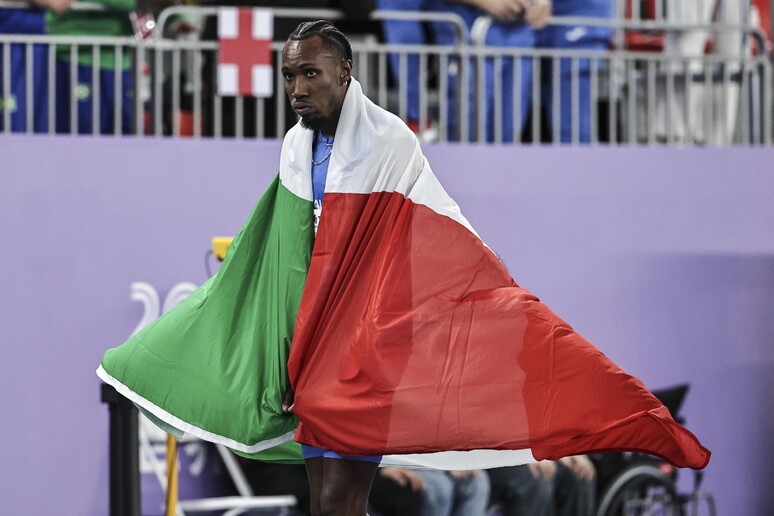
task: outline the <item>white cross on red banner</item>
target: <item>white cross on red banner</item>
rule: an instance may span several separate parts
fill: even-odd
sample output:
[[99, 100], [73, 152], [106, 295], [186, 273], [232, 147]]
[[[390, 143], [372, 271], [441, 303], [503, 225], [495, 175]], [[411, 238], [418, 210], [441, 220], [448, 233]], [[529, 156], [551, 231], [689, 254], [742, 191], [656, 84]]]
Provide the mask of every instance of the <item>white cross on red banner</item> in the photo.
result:
[[273, 81], [271, 43], [273, 35], [273, 15], [271, 9], [226, 7], [218, 10], [219, 59], [218, 64], [218, 93], [223, 96], [245, 96], [268, 97], [273, 94]]

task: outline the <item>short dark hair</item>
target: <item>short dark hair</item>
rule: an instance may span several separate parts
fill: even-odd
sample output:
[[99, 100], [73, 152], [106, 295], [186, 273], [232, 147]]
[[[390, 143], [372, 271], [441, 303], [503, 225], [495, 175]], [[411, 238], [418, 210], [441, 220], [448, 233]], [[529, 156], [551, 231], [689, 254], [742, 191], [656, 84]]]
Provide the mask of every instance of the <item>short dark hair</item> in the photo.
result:
[[322, 41], [324, 49], [337, 55], [343, 60], [352, 60], [352, 51], [350, 43], [344, 34], [331, 23], [323, 20], [319, 20], [300, 23], [297, 27], [289, 36], [288, 40], [298, 41], [307, 39], [315, 36], [319, 37]]

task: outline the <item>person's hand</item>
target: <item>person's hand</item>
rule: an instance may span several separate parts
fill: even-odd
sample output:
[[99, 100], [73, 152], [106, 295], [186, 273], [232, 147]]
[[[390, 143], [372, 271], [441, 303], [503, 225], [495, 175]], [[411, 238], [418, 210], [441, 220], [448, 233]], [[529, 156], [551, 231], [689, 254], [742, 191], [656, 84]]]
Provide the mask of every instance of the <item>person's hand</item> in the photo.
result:
[[477, 476], [480, 472], [480, 470], [452, 470], [447, 472], [451, 477], [459, 479], [463, 479]]
[[406, 469], [385, 467], [378, 470], [381, 475], [393, 481], [400, 486], [408, 486], [411, 490], [416, 492], [421, 491], [425, 488], [425, 486], [420, 475], [414, 471]]
[[292, 388], [289, 388], [284, 397], [282, 405], [282, 411], [286, 413], [294, 413], [294, 392]]
[[560, 462], [566, 466], [573, 474], [578, 479], [586, 481], [590, 481], [594, 479], [596, 474], [594, 465], [588, 457], [584, 455], [579, 455], [575, 456], [571, 456], [560, 459]]
[[526, 7], [524, 19], [527, 24], [534, 29], [541, 29], [545, 27], [548, 19], [552, 13], [552, 5], [550, 0], [533, 0], [535, 1]]
[[476, 5], [483, 11], [494, 18], [501, 21], [514, 21], [521, 17], [525, 11], [527, 7], [525, 0], [480, 0]]
[[70, 9], [75, 0], [31, 0], [38, 6], [50, 10], [58, 14], [60, 14]]
[[554, 461], [544, 460], [543, 461], [528, 464], [529, 470], [534, 478], [552, 479], [556, 473], [557, 467], [556, 463]]

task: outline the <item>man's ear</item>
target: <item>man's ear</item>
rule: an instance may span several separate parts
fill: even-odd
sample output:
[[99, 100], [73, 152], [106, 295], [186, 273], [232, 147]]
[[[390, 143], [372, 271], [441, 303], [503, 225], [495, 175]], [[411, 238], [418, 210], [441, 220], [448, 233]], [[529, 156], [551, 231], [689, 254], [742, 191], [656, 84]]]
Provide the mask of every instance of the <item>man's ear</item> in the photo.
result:
[[344, 85], [348, 83], [351, 77], [352, 69], [352, 60], [343, 60], [340, 64], [340, 74], [339, 81], [340, 85]]

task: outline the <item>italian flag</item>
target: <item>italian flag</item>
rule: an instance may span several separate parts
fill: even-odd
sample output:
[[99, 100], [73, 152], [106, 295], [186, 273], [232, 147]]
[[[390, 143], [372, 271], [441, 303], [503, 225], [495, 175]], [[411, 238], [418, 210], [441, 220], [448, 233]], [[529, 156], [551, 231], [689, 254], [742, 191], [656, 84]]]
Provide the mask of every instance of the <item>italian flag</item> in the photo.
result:
[[[138, 405], [164, 428], [224, 444], [241, 455], [272, 460], [300, 460], [298, 442], [331, 449], [343, 455], [384, 455], [383, 464], [461, 469], [493, 467], [592, 452], [630, 450], [661, 456], [677, 466], [699, 468], [707, 465], [710, 454], [637, 379], [625, 373], [529, 292], [517, 285], [494, 253], [481, 240], [436, 179], [413, 134], [400, 120], [370, 102], [353, 78], [343, 106], [330, 161], [319, 231], [314, 235], [312, 214], [311, 157], [313, 132], [298, 125], [285, 136], [278, 175], [234, 241], [219, 273], [182, 303], [121, 346], [106, 352], [97, 374]], [[291, 384], [295, 391], [295, 416], [281, 412], [282, 397]]]

